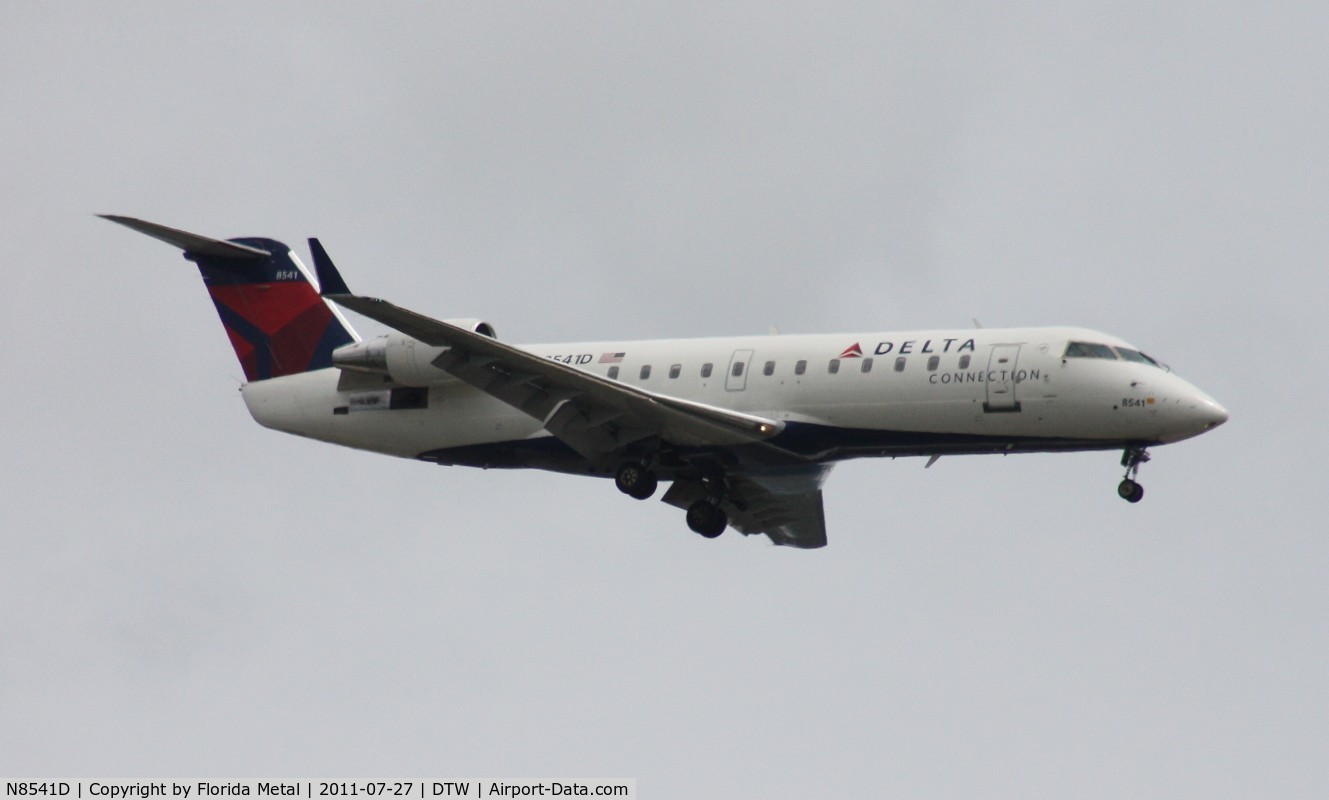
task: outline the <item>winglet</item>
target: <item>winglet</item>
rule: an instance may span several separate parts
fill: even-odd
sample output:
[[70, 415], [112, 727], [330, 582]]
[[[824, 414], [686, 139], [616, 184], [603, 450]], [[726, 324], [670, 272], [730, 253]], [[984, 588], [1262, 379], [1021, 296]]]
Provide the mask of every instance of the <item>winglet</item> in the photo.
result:
[[352, 294], [324, 248], [317, 238], [308, 238], [309, 245], [320, 287], [320, 293], [323, 297]]

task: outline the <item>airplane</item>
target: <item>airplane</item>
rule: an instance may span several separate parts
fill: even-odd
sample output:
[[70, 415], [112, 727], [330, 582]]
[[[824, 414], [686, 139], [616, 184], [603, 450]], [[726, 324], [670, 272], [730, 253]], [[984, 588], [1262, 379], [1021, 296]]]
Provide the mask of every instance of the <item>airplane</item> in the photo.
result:
[[[1229, 414], [1218, 402], [1130, 343], [1105, 333], [1074, 327], [988, 328], [515, 345], [498, 338], [491, 323], [477, 319], [434, 319], [376, 298], [352, 293], [318, 239], [308, 239], [315, 275], [284, 243], [264, 238], [214, 239], [130, 217], [98, 215], [179, 248], [197, 266], [246, 376], [241, 391], [250, 415], [264, 427], [339, 445], [437, 464], [492, 468], [530, 468], [613, 479], [619, 491], [637, 500], [654, 496], [661, 481], [671, 484], [661, 500], [685, 511], [688, 528], [710, 539], [732, 527], [745, 535], [765, 535], [776, 545], [815, 549], [827, 543], [822, 487], [833, 465], [848, 458], [926, 456], [929, 468], [942, 456], [1082, 451], [1122, 451], [1119, 497], [1136, 504], [1145, 492], [1136, 478], [1152, 447], [1192, 438], [1226, 422]], [[337, 306], [377, 321], [394, 332], [367, 340], [357, 336]]]

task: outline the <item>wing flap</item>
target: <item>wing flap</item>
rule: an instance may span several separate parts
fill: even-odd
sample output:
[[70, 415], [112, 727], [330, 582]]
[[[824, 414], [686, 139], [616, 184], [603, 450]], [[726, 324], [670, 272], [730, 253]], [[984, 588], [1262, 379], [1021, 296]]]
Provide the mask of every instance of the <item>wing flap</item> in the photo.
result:
[[730, 524], [746, 535], [765, 534], [777, 545], [808, 549], [825, 547], [827, 540], [821, 485], [830, 469], [821, 465], [784, 473], [778, 476], [738, 475], [731, 481], [731, 492], [734, 498], [730, 512]]
[[[785, 470], [779, 473], [755, 474], [741, 473], [728, 475], [726, 498], [722, 504], [728, 516], [730, 525], [745, 535], [767, 535], [775, 545], [806, 549], [826, 547], [827, 537], [821, 486], [830, 470], [828, 465], [810, 465]], [[664, 502], [686, 510], [693, 503], [708, 496], [706, 488], [699, 481], [681, 480], [675, 482], [663, 498]]]

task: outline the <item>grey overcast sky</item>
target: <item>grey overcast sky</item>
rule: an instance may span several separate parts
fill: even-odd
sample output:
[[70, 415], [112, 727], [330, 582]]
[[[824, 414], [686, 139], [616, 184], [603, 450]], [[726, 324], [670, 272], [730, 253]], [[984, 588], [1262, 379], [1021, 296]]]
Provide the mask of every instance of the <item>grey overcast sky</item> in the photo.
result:
[[[1323, 340], [1329, 207], [1329, 14], [1322, 3], [670, 4], [69, 3], [10, 3], [0, 33], [5, 473], [0, 488], [0, 774], [11, 779], [636, 777], [641, 797], [1322, 797], [1329, 793], [1329, 557]], [[1211, 435], [1155, 451], [1139, 507], [1116, 498], [1116, 454], [853, 462], [838, 467], [826, 487], [829, 548], [798, 553], [730, 533], [711, 543], [688, 532], [677, 509], [625, 499], [609, 483], [547, 474], [442, 468], [334, 448], [258, 428], [235, 392], [242, 374], [194, 269], [170, 247], [94, 218], [97, 211], [133, 215], [214, 236], [321, 237], [353, 287], [440, 317], [483, 316], [509, 341], [894, 329], [1079, 323], [1128, 338], [1225, 403], [1233, 420]]]

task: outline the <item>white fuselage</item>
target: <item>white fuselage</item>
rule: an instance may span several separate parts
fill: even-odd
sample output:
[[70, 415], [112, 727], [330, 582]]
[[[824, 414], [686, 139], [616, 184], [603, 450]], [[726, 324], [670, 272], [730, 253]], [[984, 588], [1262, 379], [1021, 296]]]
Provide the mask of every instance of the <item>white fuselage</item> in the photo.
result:
[[[813, 463], [860, 456], [1101, 449], [1169, 443], [1197, 435], [1227, 419], [1225, 410], [1203, 392], [1155, 363], [1114, 358], [1067, 357], [1067, 345], [1078, 340], [1129, 349], [1128, 343], [1107, 334], [1078, 328], [1047, 327], [579, 343], [524, 346], [532, 353], [665, 395], [781, 421], [787, 429], [771, 442]], [[243, 395], [253, 417], [264, 426], [324, 441], [398, 456], [478, 466], [527, 466], [590, 473], [571, 453], [550, 454], [557, 448], [540, 421], [460, 381], [425, 369], [404, 371], [414, 385], [379, 375], [347, 381], [335, 367], [245, 384]], [[422, 366], [442, 350], [415, 343]]]
[[[446, 465], [537, 469], [610, 477], [626, 496], [643, 501], [669, 481], [661, 501], [685, 511], [688, 528], [709, 539], [731, 527], [747, 535], [764, 534], [776, 545], [815, 550], [828, 544], [822, 486], [833, 462], [852, 458], [1121, 449], [1125, 473], [1116, 494], [1136, 504], [1145, 491], [1135, 478], [1149, 447], [1197, 436], [1227, 420], [1221, 405], [1153, 359], [1115, 337], [1081, 328], [1023, 328], [600, 342], [515, 346], [499, 340], [485, 320], [438, 320], [376, 297], [353, 294], [318, 239], [309, 239], [317, 280], [282, 242], [261, 237], [220, 240], [135, 218], [107, 214], [109, 220], [179, 248], [196, 265], [248, 380], [241, 390], [252, 417], [266, 427], [335, 444]], [[394, 333], [362, 341], [330, 303], [386, 325]]]

